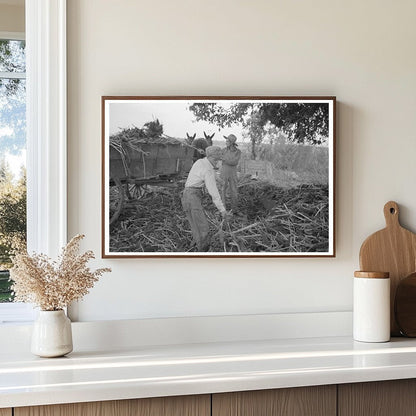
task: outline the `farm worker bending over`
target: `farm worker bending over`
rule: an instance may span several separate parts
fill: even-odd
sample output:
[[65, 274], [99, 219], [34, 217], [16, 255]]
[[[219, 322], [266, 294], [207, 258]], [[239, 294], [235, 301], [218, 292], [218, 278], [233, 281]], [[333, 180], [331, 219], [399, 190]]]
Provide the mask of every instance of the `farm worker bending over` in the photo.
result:
[[224, 136], [226, 139], [226, 147], [223, 151], [222, 157], [221, 178], [223, 180], [222, 195], [222, 200], [225, 205], [226, 201], [226, 196], [228, 187], [230, 191], [231, 203], [231, 208], [235, 213], [238, 207], [237, 174], [237, 166], [239, 162], [241, 155], [241, 151], [237, 147], [238, 145], [236, 144], [237, 138], [233, 133], [228, 136]]
[[222, 157], [222, 150], [217, 146], [210, 146], [205, 149], [206, 157], [198, 160], [194, 163], [190, 171], [186, 182], [182, 199], [182, 205], [191, 227], [192, 232], [198, 251], [208, 251], [210, 243], [209, 240], [209, 225], [202, 206], [203, 187], [205, 186], [212, 198], [213, 202], [221, 213], [224, 219], [227, 217], [226, 209], [223, 204], [216, 184], [214, 168]]

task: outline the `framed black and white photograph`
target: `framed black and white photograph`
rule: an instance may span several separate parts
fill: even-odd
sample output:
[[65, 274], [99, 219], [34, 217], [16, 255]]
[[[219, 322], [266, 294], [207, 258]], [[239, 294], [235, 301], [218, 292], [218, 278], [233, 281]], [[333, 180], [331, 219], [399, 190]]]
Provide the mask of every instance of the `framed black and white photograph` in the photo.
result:
[[108, 96], [102, 99], [102, 257], [335, 257], [335, 97], [138, 97]]

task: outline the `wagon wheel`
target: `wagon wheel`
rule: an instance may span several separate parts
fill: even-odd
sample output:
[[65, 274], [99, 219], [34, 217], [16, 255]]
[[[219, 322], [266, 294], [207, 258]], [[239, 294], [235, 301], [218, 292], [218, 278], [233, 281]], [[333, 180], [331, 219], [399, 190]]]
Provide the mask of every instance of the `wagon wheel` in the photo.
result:
[[133, 183], [135, 182], [126, 184], [126, 194], [128, 199], [131, 200], [135, 200], [140, 199], [144, 194], [146, 185], [144, 184]]
[[113, 178], [115, 185], [110, 186], [110, 205], [110, 225], [115, 222], [118, 218], [123, 208], [124, 202], [124, 187], [119, 178]]

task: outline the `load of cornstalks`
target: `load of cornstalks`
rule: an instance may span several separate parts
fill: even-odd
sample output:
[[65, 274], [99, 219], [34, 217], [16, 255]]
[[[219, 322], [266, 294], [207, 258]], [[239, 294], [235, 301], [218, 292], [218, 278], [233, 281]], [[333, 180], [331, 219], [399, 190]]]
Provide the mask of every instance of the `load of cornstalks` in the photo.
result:
[[178, 139], [168, 136], [163, 133], [163, 126], [158, 119], [145, 123], [142, 128], [134, 127], [136, 126], [122, 129], [117, 133], [110, 136], [109, 145], [122, 154], [126, 149], [130, 148], [139, 152], [142, 152], [141, 147], [142, 144], [153, 143], [160, 143], [165, 144], [182, 142]]
[[[210, 252], [274, 252], [278, 253], [297, 252], [328, 252], [328, 187], [305, 185], [294, 188], [280, 188], [268, 182], [247, 179], [239, 182], [239, 208], [228, 221], [223, 221], [209, 195], [205, 195], [203, 203], [211, 230], [211, 243]], [[189, 225], [181, 205], [182, 183], [172, 188], [150, 186], [142, 191], [139, 198], [128, 201], [118, 221], [112, 225], [110, 232], [110, 251], [115, 252], [189, 252], [196, 251]]]

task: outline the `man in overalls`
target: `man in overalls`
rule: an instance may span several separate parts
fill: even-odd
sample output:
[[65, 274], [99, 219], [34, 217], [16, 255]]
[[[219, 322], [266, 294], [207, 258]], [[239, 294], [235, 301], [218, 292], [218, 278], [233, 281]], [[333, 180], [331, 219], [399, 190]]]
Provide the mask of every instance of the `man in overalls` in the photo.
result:
[[226, 198], [227, 190], [229, 189], [231, 204], [231, 209], [236, 214], [238, 207], [237, 173], [237, 168], [241, 155], [241, 151], [237, 147], [238, 145], [236, 144], [237, 138], [233, 133], [228, 136], [224, 136], [226, 140], [226, 147], [223, 151], [222, 158], [222, 163], [220, 175], [223, 182], [222, 193], [222, 200], [225, 206], [226, 202]]

